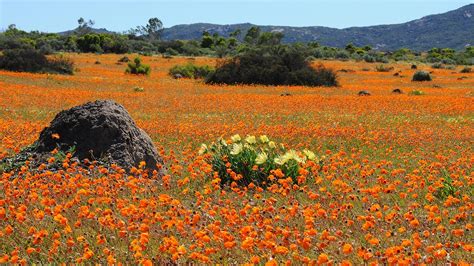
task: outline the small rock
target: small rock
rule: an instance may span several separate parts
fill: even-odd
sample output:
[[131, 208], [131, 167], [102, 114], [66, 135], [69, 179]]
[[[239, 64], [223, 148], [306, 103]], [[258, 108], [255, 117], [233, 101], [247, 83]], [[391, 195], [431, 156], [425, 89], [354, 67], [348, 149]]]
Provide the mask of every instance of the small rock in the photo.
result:
[[358, 96], [369, 96], [372, 94], [370, 92], [366, 90], [363, 90], [358, 92]]

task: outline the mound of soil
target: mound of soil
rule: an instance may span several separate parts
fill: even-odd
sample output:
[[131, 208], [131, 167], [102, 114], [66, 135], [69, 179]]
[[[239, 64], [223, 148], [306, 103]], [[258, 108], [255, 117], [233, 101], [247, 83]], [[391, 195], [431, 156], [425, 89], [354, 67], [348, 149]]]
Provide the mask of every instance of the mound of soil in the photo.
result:
[[149, 136], [137, 126], [123, 106], [111, 100], [90, 102], [58, 113], [49, 126], [42, 131], [34, 149], [34, 153], [42, 153], [49, 152], [57, 148], [63, 151], [67, 151], [74, 147], [74, 156], [81, 160], [86, 159], [103, 161], [109, 163], [114, 163], [127, 170], [138, 165], [142, 161], [146, 162], [146, 168], [151, 169], [158, 169], [157, 164], [164, 164], [158, 153]]

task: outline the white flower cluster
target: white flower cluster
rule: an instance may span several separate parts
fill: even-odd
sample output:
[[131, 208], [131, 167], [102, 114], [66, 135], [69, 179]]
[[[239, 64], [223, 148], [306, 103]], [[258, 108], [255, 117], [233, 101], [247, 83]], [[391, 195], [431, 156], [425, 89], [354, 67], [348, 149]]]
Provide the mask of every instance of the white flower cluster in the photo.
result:
[[[283, 165], [292, 160], [296, 161], [298, 163], [303, 163], [307, 160], [314, 161], [318, 159], [314, 152], [306, 149], [299, 153], [294, 150], [287, 151], [282, 155], [275, 156], [274, 150], [277, 148], [277, 144], [269, 139], [265, 134], [258, 137], [250, 135], [245, 137], [245, 140], [238, 134], [231, 136], [230, 155], [236, 156], [242, 153], [246, 149], [250, 150], [256, 153], [255, 164], [260, 165], [270, 162], [270, 154], [273, 154], [273, 163], [279, 165]], [[208, 151], [208, 146], [202, 143], [199, 153], [201, 155]], [[221, 138], [219, 140], [219, 144], [226, 147], [228, 146], [227, 142]], [[282, 149], [283, 145], [281, 145]]]

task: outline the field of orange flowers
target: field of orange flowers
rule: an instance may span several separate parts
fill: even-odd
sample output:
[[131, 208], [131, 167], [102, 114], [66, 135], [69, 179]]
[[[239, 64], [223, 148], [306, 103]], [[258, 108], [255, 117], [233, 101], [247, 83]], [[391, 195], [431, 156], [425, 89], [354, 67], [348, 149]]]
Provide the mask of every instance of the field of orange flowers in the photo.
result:
[[[0, 263], [56, 263], [161, 264], [168, 263], [277, 265], [326, 264], [447, 264], [469, 265], [473, 264], [474, 172], [474, 73], [461, 74], [458, 69], [433, 69], [420, 63], [418, 68], [433, 71], [433, 82], [410, 82], [414, 72], [408, 63], [389, 63], [395, 69], [390, 72], [376, 72], [374, 63], [323, 61], [324, 65], [339, 71], [340, 88], [328, 88], [206, 85], [200, 80], [173, 79], [166, 74], [173, 65], [188, 63], [216, 65], [216, 58], [179, 58], [143, 57], [143, 62], [152, 66], [149, 78], [124, 74], [125, 65], [116, 63], [121, 55], [68, 54], [78, 68], [74, 76], [0, 72], [0, 159], [10, 156], [34, 142], [40, 131], [61, 110], [96, 99], [113, 99], [126, 107], [139, 126], [150, 135], [166, 161], [167, 175], [160, 179], [137, 168], [128, 175], [123, 170], [91, 164], [88, 168], [80, 168], [70, 158], [51, 155], [50, 163], [60, 163], [59, 171], [46, 171], [25, 165], [15, 172], [4, 172], [0, 178]], [[266, 190], [253, 186], [221, 189], [205, 155], [197, 154], [201, 143], [209, 143], [221, 137], [230, 142], [233, 134], [266, 136], [296, 150], [311, 149], [323, 162], [300, 174], [296, 185], [277, 173], [278, 184]], [[369, 90], [373, 96], [357, 97], [359, 90]], [[390, 93], [396, 87], [406, 93], [400, 95]], [[412, 90], [423, 91], [424, 95], [411, 95]], [[134, 91], [135, 86], [143, 87], [144, 91]]]

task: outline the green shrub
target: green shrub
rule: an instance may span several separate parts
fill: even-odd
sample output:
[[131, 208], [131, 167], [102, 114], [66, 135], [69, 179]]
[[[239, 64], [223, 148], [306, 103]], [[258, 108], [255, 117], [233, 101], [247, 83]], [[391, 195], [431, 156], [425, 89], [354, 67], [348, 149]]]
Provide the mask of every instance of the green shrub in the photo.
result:
[[134, 62], [129, 62], [126, 71], [126, 73], [140, 75], [149, 75], [151, 71], [151, 70], [150, 66], [142, 64], [141, 61], [142, 60], [138, 57], [137, 56], [134, 60]]
[[338, 51], [335, 55], [335, 57], [336, 59], [345, 60], [350, 58], [350, 53], [344, 50], [342, 50]]
[[291, 178], [294, 183], [298, 183], [298, 177], [303, 173], [299, 170], [317, 166], [321, 167], [322, 161], [316, 157], [314, 153], [308, 150], [304, 150], [300, 152], [285, 149], [283, 145], [278, 145], [274, 142], [269, 140], [267, 136], [263, 135], [258, 138], [254, 136], [247, 136], [243, 141], [239, 135], [234, 135], [228, 143], [225, 139], [220, 139], [209, 146], [203, 144], [199, 152], [200, 154], [205, 156], [215, 172], [217, 171], [221, 186], [230, 185], [234, 182], [239, 186], [247, 186], [251, 183], [257, 186], [264, 187], [276, 183], [278, 178]]
[[472, 68], [468, 67], [464, 67], [460, 72], [461, 73], [471, 73], [472, 72]]
[[235, 57], [227, 60], [218, 66], [216, 70], [207, 78], [206, 82], [212, 84], [252, 84], [275, 85], [292, 85], [315, 86], [338, 86], [336, 72], [321, 65], [314, 68], [305, 59], [308, 57], [304, 53], [296, 48], [292, 48], [277, 46], [279, 47], [250, 49]]
[[412, 81], [431, 81], [432, 79], [431, 74], [425, 71], [417, 71], [413, 76]]
[[393, 70], [395, 68], [387, 66], [386, 66], [383, 64], [379, 64], [381, 65], [376, 66], [376, 71], [379, 72], [388, 72]]
[[435, 69], [443, 69], [446, 67], [441, 63], [433, 63], [431, 67]]
[[179, 55], [179, 52], [172, 48], [167, 48], [165, 52], [167, 54], [171, 56], [175, 56]]
[[448, 175], [445, 176], [447, 177], [442, 179], [442, 183], [443, 185], [436, 190], [434, 194], [435, 196], [436, 197], [441, 200], [444, 200], [450, 196], [455, 197], [458, 190], [452, 183], [452, 178]]
[[376, 60], [374, 56], [367, 54], [365, 54], [363, 58], [365, 62], [372, 63], [374, 63]]
[[72, 75], [74, 72], [74, 63], [69, 59], [61, 55], [60, 56], [56, 56], [48, 59], [48, 67], [46, 72], [48, 73], [67, 74]]
[[186, 64], [188, 65], [177, 65], [173, 67], [169, 70], [169, 75], [176, 77], [177, 75], [181, 75], [181, 77], [198, 79], [199, 78], [206, 78], [206, 77], [215, 70], [213, 68], [207, 65], [202, 66], [198, 66], [191, 63]]
[[410, 92], [410, 95], [421, 96], [419, 95], [424, 95], [425, 93], [423, 91], [419, 90], [414, 90]]
[[118, 61], [119, 62], [123, 63], [127, 63], [131, 60], [126, 56], [121, 57]]
[[144, 92], [144, 88], [142, 87], [137, 86], [132, 89], [136, 92]]
[[442, 64], [449, 65], [456, 65], [456, 61], [455, 60], [448, 58], [444, 58], [446, 59], [442, 59], [441, 62]]
[[61, 56], [57, 56], [49, 58], [39, 51], [32, 48], [21, 48], [17, 49], [12, 49], [4, 50], [2, 55], [0, 57], [0, 69], [4, 69], [12, 71], [24, 72], [41, 73], [70, 74], [73, 74], [74, 68], [73, 62], [66, 58]]
[[139, 52], [139, 55], [144, 56], [152, 56], [153, 55], [152, 52], [148, 51], [143, 51]]

